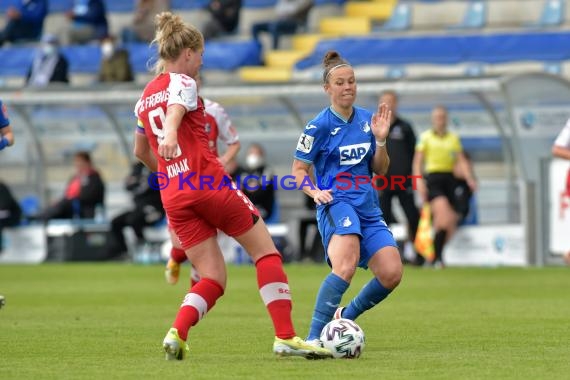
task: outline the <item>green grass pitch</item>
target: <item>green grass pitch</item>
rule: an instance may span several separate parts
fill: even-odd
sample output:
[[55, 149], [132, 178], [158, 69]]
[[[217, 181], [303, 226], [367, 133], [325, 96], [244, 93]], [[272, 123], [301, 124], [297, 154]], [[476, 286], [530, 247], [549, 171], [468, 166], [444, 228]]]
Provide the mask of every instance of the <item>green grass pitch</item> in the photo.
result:
[[[122, 264], [48, 264], [37, 266], [0, 266], [0, 293], [6, 297], [6, 306], [0, 310], [0, 379], [7, 379], [280, 379], [566, 379], [570, 378], [570, 271], [566, 268], [526, 269], [447, 269], [440, 271], [406, 268], [402, 284], [386, 301], [357, 320], [366, 333], [367, 345], [359, 360], [310, 361], [299, 358], [277, 358], [272, 353], [272, 326], [257, 291], [254, 267], [248, 266], [230, 266], [228, 286], [225, 295], [211, 312], [190, 334], [191, 356], [184, 362], [166, 362], [160, 345], [185, 293], [186, 283], [171, 287], [163, 281], [163, 267]], [[307, 331], [315, 294], [322, 279], [328, 271], [326, 266], [288, 265], [287, 270], [294, 297], [293, 315], [298, 334], [304, 338]], [[343, 301], [347, 301], [368, 280], [369, 272], [359, 271]], [[189, 269], [185, 266], [183, 274], [185, 279]]]

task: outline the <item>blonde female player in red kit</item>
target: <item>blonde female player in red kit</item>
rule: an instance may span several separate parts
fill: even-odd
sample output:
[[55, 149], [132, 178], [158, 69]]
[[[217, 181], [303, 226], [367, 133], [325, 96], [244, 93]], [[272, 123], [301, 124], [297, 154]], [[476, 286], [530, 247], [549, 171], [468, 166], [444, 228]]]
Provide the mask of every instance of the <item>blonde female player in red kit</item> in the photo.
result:
[[[205, 131], [208, 137], [208, 145], [211, 151], [215, 154], [222, 165], [226, 168], [230, 161], [234, 160], [239, 151], [241, 145], [238, 134], [231, 120], [223, 107], [218, 103], [206, 98], [199, 96], [203, 103], [206, 114]], [[170, 251], [170, 257], [166, 265], [165, 272], [165, 278], [167, 283], [173, 285], [178, 282], [180, 274], [181, 264], [188, 260], [185, 251], [181, 248], [175, 235], [171, 228], [168, 229], [171, 236], [172, 247]], [[201, 277], [193, 265], [191, 265], [190, 277], [192, 286], [196, 284]], [[218, 140], [225, 144], [225, 151], [223, 155], [219, 157], [218, 150]], [[202, 85], [201, 73], [194, 78], [199, 92]], [[227, 238], [225, 234], [222, 235]]]
[[245, 196], [228, 184], [228, 177], [216, 156], [208, 147], [208, 139], [204, 130], [205, 122], [204, 106], [197, 93], [197, 86], [193, 79], [200, 69], [204, 47], [203, 37], [197, 29], [183, 22], [181, 18], [169, 12], [164, 12], [156, 16], [157, 29], [155, 39], [158, 49], [157, 76], [147, 84], [134, 110], [139, 120], [135, 141], [135, 155], [152, 170], [168, 175], [169, 185], [161, 189], [161, 197], [171, 226], [190, 260], [201, 275], [200, 281], [186, 294], [172, 326], [163, 341], [167, 360], [183, 359], [189, 351], [187, 342], [188, 331], [199, 322], [223, 294], [226, 284], [226, 271], [224, 259], [216, 240], [217, 228], [236, 239], [245, 249], [255, 263], [259, 290], [272, 320], [275, 331], [273, 350], [277, 355], [305, 357], [311, 359], [331, 357], [329, 350], [308, 345], [296, 335], [291, 318], [292, 301], [286, 275], [283, 269], [281, 256], [278, 252], [259, 213]]

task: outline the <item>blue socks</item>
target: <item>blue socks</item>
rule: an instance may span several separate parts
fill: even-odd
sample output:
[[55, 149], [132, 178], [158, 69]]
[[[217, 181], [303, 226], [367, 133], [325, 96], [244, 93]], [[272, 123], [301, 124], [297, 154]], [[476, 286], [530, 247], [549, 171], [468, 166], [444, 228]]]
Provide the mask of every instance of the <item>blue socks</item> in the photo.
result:
[[364, 312], [372, 308], [388, 296], [392, 290], [385, 288], [375, 277], [364, 286], [358, 294], [343, 311], [342, 317], [347, 319], [354, 320]]
[[330, 273], [322, 283], [317, 296], [314, 313], [311, 322], [309, 334], [306, 340], [311, 340], [318, 339], [324, 326], [331, 320], [336, 310], [339, 306], [343, 295], [349, 286], [349, 283], [333, 273]]

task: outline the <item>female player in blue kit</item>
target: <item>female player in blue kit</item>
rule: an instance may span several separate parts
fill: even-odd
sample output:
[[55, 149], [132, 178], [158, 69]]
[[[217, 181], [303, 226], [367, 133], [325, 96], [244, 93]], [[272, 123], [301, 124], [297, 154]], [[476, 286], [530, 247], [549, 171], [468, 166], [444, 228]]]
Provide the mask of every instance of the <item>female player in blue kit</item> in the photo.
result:
[[[381, 175], [386, 173], [390, 161], [385, 146], [391, 118], [390, 111], [386, 104], [380, 104], [376, 114], [354, 105], [357, 92], [356, 80], [353, 67], [335, 51], [326, 53], [323, 61], [324, 71], [323, 75], [324, 89], [329, 96], [331, 104], [309, 122], [299, 140], [292, 169], [298, 185], [304, 184], [312, 166], [317, 178], [329, 179], [325, 190], [323, 182], [312, 186], [303, 186], [303, 191], [315, 200], [317, 207], [317, 217], [319, 230], [323, 238], [326, 260], [333, 270], [324, 280], [318, 293], [307, 341], [316, 345], [322, 329], [332, 318], [354, 319], [386, 298], [399, 283], [402, 276], [402, 264], [395, 240], [383, 219], [376, 192], [370, 180], [375, 173]], [[374, 276], [346, 307], [339, 307], [343, 295], [348, 288], [357, 267], [369, 268]]]

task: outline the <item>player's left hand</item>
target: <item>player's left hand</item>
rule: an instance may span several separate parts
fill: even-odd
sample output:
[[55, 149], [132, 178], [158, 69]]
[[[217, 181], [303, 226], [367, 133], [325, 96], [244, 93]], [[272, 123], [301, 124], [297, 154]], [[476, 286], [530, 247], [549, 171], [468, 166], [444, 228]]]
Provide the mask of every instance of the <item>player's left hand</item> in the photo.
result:
[[389, 129], [391, 121], [391, 111], [386, 103], [381, 103], [378, 107], [377, 113], [373, 115], [371, 128], [374, 135], [377, 141], [384, 141], [387, 137], [389, 133]]

